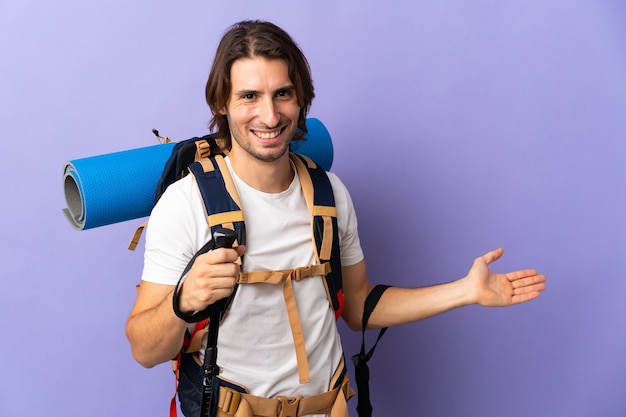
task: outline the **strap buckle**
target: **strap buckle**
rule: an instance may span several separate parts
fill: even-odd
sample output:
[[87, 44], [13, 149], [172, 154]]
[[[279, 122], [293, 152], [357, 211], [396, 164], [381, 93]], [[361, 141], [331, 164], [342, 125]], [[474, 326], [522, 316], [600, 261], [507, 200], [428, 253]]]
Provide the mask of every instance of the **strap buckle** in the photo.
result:
[[298, 396], [294, 398], [279, 396], [275, 399], [277, 399], [281, 405], [280, 410], [278, 417], [298, 417], [298, 411], [300, 400], [304, 397]]
[[227, 387], [223, 388], [223, 398], [222, 395], [218, 402], [218, 406], [225, 414], [229, 415], [234, 416], [238, 409], [242, 398], [241, 393], [237, 391]]

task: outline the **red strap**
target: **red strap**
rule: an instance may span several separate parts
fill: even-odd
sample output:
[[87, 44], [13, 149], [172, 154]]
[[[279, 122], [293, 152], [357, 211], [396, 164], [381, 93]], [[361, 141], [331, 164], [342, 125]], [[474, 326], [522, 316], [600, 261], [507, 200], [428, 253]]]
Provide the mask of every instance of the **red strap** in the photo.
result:
[[179, 372], [182, 356], [183, 349], [189, 346], [191, 340], [196, 333], [201, 330], [207, 325], [208, 319], [206, 319], [199, 322], [197, 322], [191, 335], [185, 337], [183, 341], [183, 345], [177, 356], [176, 365], [174, 370], [175, 378], [175, 391], [173, 396], [170, 402], [170, 417], [177, 417], [177, 405], [176, 400], [178, 389]]
[[181, 362], [182, 354], [182, 349], [177, 356], [176, 367], [174, 371], [175, 375], [175, 391], [173, 396], [170, 402], [170, 417], [177, 417], [177, 411], [176, 398], [178, 390], [178, 383], [179, 371]]
[[336, 321], [338, 320], [342, 313], [344, 306], [344, 295], [342, 289], [341, 289], [336, 293], [339, 308], [335, 311], [335, 317]]

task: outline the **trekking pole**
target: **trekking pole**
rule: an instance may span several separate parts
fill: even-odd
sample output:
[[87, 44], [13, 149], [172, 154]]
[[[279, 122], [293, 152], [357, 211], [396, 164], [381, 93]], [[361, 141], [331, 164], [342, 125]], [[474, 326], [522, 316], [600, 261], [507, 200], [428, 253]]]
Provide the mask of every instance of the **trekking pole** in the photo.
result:
[[[200, 413], [201, 417], [208, 417], [215, 416], [215, 407], [217, 402], [218, 386], [215, 381], [219, 373], [219, 368], [217, 365], [217, 344], [220, 319], [227, 298], [223, 298], [210, 306], [209, 323], [209, 328], [207, 342], [202, 370], [203, 379], [201, 409]], [[231, 248], [237, 238], [237, 234], [232, 230], [224, 228], [220, 228], [213, 233], [214, 249], [221, 248]]]

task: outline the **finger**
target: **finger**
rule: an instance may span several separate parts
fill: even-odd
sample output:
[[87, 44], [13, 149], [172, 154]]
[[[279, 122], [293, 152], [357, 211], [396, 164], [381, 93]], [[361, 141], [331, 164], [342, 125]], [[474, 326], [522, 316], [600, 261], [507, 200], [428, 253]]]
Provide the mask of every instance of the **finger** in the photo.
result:
[[538, 276], [538, 272], [536, 270], [532, 269], [527, 269], [525, 270], [521, 270], [509, 272], [505, 274], [508, 280], [512, 282], [517, 280], [526, 278], [531, 277]]
[[[535, 284], [545, 282], [547, 278], [543, 275], [538, 275], [535, 271], [534, 275], [531, 270], [527, 271], [518, 271], [523, 273], [513, 277], [509, 276], [509, 280], [514, 288], [518, 288]], [[524, 274], [523, 272], [529, 272], [528, 274]]]
[[179, 297], [180, 308], [187, 312], [196, 311], [201, 311], [209, 305], [223, 298], [227, 297], [231, 294], [236, 283], [236, 279], [232, 277], [219, 277], [221, 278], [197, 279], [193, 282], [186, 282], [182, 285]]
[[236, 284], [236, 278], [232, 276], [228, 276], [220, 276], [204, 277], [198, 280], [197, 281], [194, 286], [189, 288], [190, 292], [209, 293], [216, 291], [225, 290], [229, 290], [233, 288]]
[[204, 259], [201, 260], [199, 256], [185, 280], [188, 281], [193, 282], [195, 286], [206, 287], [213, 279], [222, 278], [227, 278], [234, 279], [238, 274], [240, 270], [240, 266], [232, 262], [213, 264], [215, 263], [209, 263]]
[[232, 286], [227, 288], [218, 288], [198, 294], [196, 294], [197, 301], [196, 310], [202, 310], [217, 301], [227, 297], [231, 295], [233, 291]]
[[217, 264], [211, 265], [207, 268], [205, 277], [211, 279], [211, 280], [221, 278], [235, 279], [235, 277], [239, 274], [240, 270], [239, 264], [231, 263], [226, 263], [222, 264]]
[[213, 277], [209, 279], [205, 280], [204, 288], [211, 291], [218, 290], [231, 289], [235, 286], [236, 282], [236, 278], [231, 276], [226, 276], [222, 277]]
[[538, 284], [529, 285], [522, 287], [518, 288], [514, 288], [513, 292], [513, 296], [518, 295], [526, 294], [534, 292], [540, 292], [545, 290], [547, 286], [543, 283], [536, 283]]
[[479, 259], [481, 259], [487, 264], [494, 262], [500, 258], [503, 254], [503, 248], [499, 248], [497, 249], [489, 252], [484, 255]]
[[516, 295], [513, 296], [511, 300], [511, 304], [518, 304], [526, 302], [537, 298], [541, 295], [539, 291], [532, 291], [532, 292]]
[[236, 261], [240, 256], [239, 251], [245, 251], [245, 245], [243, 249], [231, 248], [219, 248], [208, 252], [198, 257], [200, 259], [204, 262], [210, 264], [214, 264], [231, 263]]

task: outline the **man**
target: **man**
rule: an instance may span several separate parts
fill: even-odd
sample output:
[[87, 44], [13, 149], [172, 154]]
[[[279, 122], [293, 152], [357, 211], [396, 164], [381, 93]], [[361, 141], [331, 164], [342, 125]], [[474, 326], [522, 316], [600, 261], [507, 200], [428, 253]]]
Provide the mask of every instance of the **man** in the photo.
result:
[[[303, 197], [299, 177], [289, 156], [289, 143], [306, 130], [305, 119], [314, 94], [308, 63], [299, 48], [283, 30], [268, 22], [246, 21], [231, 26], [219, 45], [206, 88], [207, 101], [213, 114], [211, 125], [230, 148], [226, 160], [241, 200], [246, 220], [247, 246], [216, 249], [196, 258], [179, 291], [178, 306], [182, 314], [193, 314], [231, 294], [240, 270], [238, 259], [243, 258], [242, 271], [285, 270], [316, 264], [311, 237], [311, 218]], [[343, 352], [323, 278], [316, 276], [292, 283], [302, 335], [297, 335], [286, 312], [282, 285], [266, 284], [240, 285], [220, 328], [218, 363], [221, 377], [244, 387], [251, 396], [280, 399], [283, 409], [291, 399], [313, 397], [331, 390], [333, 377], [342, 366]], [[151, 367], [175, 357], [181, 348], [188, 325], [173, 312], [174, 286], [190, 259], [211, 238], [202, 203], [193, 176], [188, 176], [169, 187], [154, 209], [147, 229], [145, 262], [140, 289], [126, 327], [134, 358], [144, 367]], [[497, 249], [476, 259], [466, 277], [453, 282], [425, 288], [388, 288], [369, 320], [369, 329], [393, 326], [424, 319], [465, 305], [506, 306], [535, 299], [545, 288], [545, 278], [532, 269], [494, 275], [487, 266], [502, 256], [502, 249]], [[328, 172], [336, 201], [343, 281], [344, 306], [342, 316], [351, 329], [360, 330], [365, 299], [373, 287], [368, 278], [357, 229], [357, 221], [349, 194], [337, 177]], [[186, 397], [181, 394], [181, 407], [186, 414], [197, 413], [197, 405], [188, 405]], [[332, 397], [333, 415], [346, 415], [345, 405], [334, 405], [342, 400]], [[303, 339], [303, 347], [294, 347], [299, 336]], [[349, 397], [349, 390], [344, 389], [337, 397]]]

